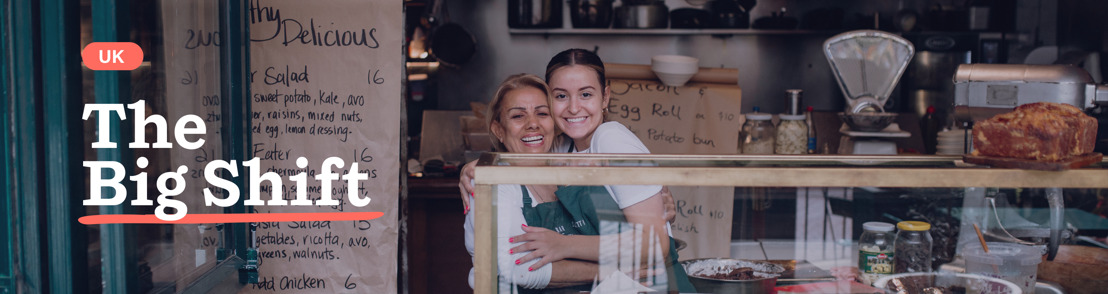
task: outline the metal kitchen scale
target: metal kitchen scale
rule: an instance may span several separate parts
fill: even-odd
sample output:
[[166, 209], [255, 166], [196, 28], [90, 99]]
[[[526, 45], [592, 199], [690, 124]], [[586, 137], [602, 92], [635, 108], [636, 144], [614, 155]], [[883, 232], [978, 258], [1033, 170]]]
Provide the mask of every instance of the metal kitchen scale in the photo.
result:
[[825, 41], [823, 48], [828, 61], [847, 103], [847, 108], [840, 116], [846, 124], [839, 130], [843, 135], [839, 153], [850, 154], [896, 154], [896, 144], [889, 139], [910, 137], [910, 133], [903, 131], [894, 123], [897, 114], [884, 112], [884, 107], [890, 95], [914, 54], [914, 46], [905, 39], [885, 32], [872, 30], [859, 30], [839, 34]]

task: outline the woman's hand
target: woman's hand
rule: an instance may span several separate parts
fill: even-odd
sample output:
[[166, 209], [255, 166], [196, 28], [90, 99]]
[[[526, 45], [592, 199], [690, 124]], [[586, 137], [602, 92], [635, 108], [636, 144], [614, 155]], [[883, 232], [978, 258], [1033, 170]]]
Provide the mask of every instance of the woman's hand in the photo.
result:
[[464, 207], [464, 213], [468, 214], [471, 204], [470, 200], [474, 195], [475, 188], [473, 184], [473, 180], [475, 172], [475, 167], [477, 163], [477, 160], [473, 160], [464, 165], [460, 172], [459, 187]]
[[525, 243], [511, 249], [511, 254], [531, 251], [530, 253], [517, 260], [515, 264], [521, 264], [536, 259], [541, 259], [528, 269], [530, 270], [538, 269], [546, 264], [561, 260], [564, 260], [573, 256], [573, 251], [580, 246], [586, 246], [571, 240], [573, 236], [566, 236], [548, 229], [539, 227], [531, 227], [523, 225], [524, 234], [512, 237], [509, 241], [512, 243]]

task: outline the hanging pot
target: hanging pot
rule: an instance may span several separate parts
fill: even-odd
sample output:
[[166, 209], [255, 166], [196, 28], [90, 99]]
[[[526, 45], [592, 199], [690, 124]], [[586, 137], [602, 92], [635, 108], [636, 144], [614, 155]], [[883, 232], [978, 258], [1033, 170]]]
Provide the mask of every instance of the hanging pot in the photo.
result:
[[[476, 39], [463, 27], [459, 24], [450, 22], [448, 10], [444, 10], [440, 19], [442, 23], [435, 26], [429, 38], [429, 54], [443, 64], [454, 67], [459, 67], [470, 60], [476, 51]], [[438, 8], [443, 4], [436, 0], [434, 11], [445, 8]]]
[[563, 0], [508, 0], [508, 22], [510, 28], [561, 28], [563, 23], [562, 20]]
[[615, 13], [616, 20], [615, 27], [618, 28], [667, 28], [669, 23], [668, 20], [669, 11], [666, 5], [662, 3], [654, 3], [656, 4], [636, 5], [625, 5], [616, 8]]
[[569, 0], [571, 21], [574, 28], [607, 28], [611, 25], [613, 4], [611, 0]]

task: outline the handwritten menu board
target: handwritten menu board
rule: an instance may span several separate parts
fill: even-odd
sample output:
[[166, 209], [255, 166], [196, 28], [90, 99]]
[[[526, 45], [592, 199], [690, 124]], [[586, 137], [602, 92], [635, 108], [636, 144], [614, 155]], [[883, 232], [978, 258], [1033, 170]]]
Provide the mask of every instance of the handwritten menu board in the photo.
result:
[[741, 103], [741, 89], [736, 85], [701, 83], [690, 83], [680, 87], [667, 86], [652, 80], [637, 80], [611, 79], [609, 83], [611, 94], [608, 117], [624, 124], [642, 140], [652, 153], [665, 154], [735, 154], [738, 149], [738, 138]]
[[[259, 260], [259, 283], [246, 286], [243, 293], [395, 293], [398, 227], [400, 97], [402, 49], [400, 1], [300, 1], [254, 0], [250, 2], [251, 53], [249, 80], [251, 86], [252, 152], [248, 157], [260, 159], [262, 172], [273, 172], [283, 179], [282, 197], [291, 200], [297, 195], [290, 176], [303, 172], [310, 174], [306, 185], [310, 200], [321, 199], [321, 183], [313, 179], [325, 158], [338, 157], [346, 163], [332, 171], [345, 175], [353, 162], [369, 177], [358, 185], [356, 194], [372, 199], [366, 207], [354, 207], [347, 198], [347, 185], [332, 184], [332, 193], [341, 203], [333, 206], [256, 206], [247, 208], [259, 213], [380, 211], [385, 215], [371, 221], [299, 222], [259, 223], [255, 238]], [[220, 96], [218, 0], [162, 1], [165, 42], [167, 120], [173, 121], [190, 113], [204, 118], [207, 128], [204, 147], [196, 150], [172, 149], [168, 166], [186, 165], [190, 171], [202, 171], [210, 160], [223, 159], [220, 141]], [[187, 285], [215, 266], [221, 237], [219, 224], [174, 225], [172, 273], [162, 273], [178, 285]], [[187, 190], [178, 199], [186, 202], [190, 213], [222, 213], [222, 207], [204, 205], [201, 189], [209, 186], [200, 172], [187, 175]], [[261, 182], [261, 199], [271, 199], [272, 183]], [[295, 165], [300, 156], [309, 160], [306, 168]], [[219, 198], [224, 190], [212, 187]], [[240, 187], [244, 195], [250, 187]]]
[[[654, 154], [737, 154], [740, 126], [741, 90], [736, 84], [690, 83], [680, 87], [665, 86], [656, 80], [610, 79], [611, 100], [608, 111], [608, 118], [625, 124]], [[733, 187], [684, 187], [670, 186], [670, 190], [676, 202], [677, 216], [671, 227], [673, 237], [688, 242], [688, 247], [679, 252], [681, 259], [730, 256], [730, 241], [733, 213]]]
[[[221, 125], [219, 56], [215, 32], [218, 32], [218, 0], [199, 1], [161, 1], [164, 43], [163, 52], [166, 64], [164, 84], [167, 97], [133, 97], [145, 100], [148, 115], [154, 114], [151, 110], [164, 108], [166, 120], [171, 123], [179, 120], [183, 115], [197, 115], [204, 121], [206, 128], [205, 142], [200, 149], [170, 148], [168, 164], [161, 162], [150, 162], [150, 168], [159, 168], [163, 171], [183, 165], [188, 168], [188, 173], [184, 175], [186, 186], [181, 196], [174, 198], [185, 203], [189, 209], [188, 214], [213, 213], [223, 213], [223, 207], [204, 205], [202, 190], [207, 187], [222, 199], [224, 190], [209, 186], [202, 170], [212, 160], [223, 159], [220, 129]], [[215, 266], [222, 235], [217, 224], [172, 225], [173, 240], [172, 257], [167, 266], [148, 260], [151, 264], [155, 284], [175, 282], [179, 285], [188, 285]], [[151, 173], [160, 172], [147, 169]]]
[[[331, 206], [262, 206], [254, 208], [259, 212], [309, 212], [381, 211], [385, 216], [369, 221], [260, 223], [256, 238], [260, 257], [259, 282], [243, 292], [254, 293], [287, 292], [338, 293], [390, 293], [396, 291], [398, 223], [399, 170], [402, 39], [401, 1], [326, 1], [256, 0], [250, 2], [251, 67], [253, 156], [261, 159], [263, 167], [284, 177], [306, 170], [310, 176], [318, 173], [324, 159], [335, 156], [345, 160], [344, 169], [335, 168], [336, 173], [345, 174], [353, 162], [370, 178], [359, 182], [357, 194], [372, 199], [366, 207], [354, 207], [347, 198], [347, 185], [332, 185], [333, 194], [342, 204]], [[309, 199], [320, 199], [320, 182], [309, 180], [308, 186]], [[290, 185], [283, 185], [283, 198], [294, 199], [295, 192]], [[295, 163], [302, 155], [310, 163], [302, 169]], [[271, 199], [267, 189], [262, 199]]]

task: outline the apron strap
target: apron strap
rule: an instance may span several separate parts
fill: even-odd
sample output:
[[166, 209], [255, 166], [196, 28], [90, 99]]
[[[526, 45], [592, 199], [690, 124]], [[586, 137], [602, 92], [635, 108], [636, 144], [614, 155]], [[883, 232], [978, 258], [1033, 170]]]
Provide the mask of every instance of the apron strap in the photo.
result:
[[527, 187], [523, 185], [520, 185], [521, 190], [522, 192], [522, 196], [523, 206], [526, 207], [532, 207], [532, 201], [529, 195]]

